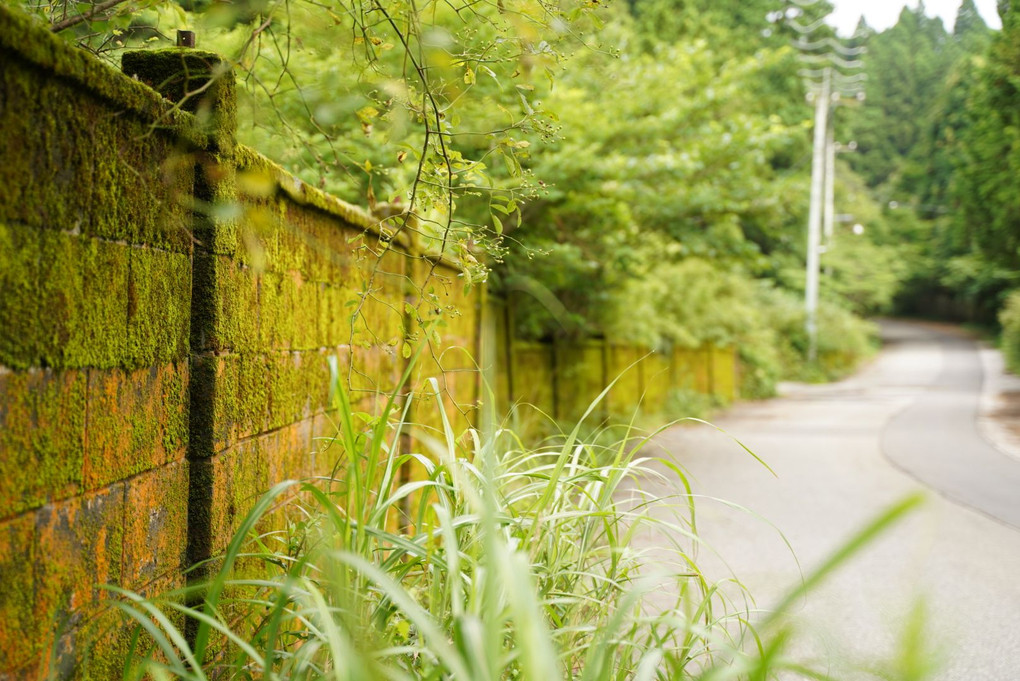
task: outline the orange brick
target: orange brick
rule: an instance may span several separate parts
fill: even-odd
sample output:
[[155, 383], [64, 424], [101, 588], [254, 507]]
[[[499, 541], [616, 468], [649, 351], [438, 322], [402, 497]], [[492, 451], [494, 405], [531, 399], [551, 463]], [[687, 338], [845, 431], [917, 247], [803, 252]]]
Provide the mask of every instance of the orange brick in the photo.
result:
[[150, 470], [182, 458], [187, 445], [188, 391], [188, 369], [185, 363], [153, 367], [130, 372], [119, 370], [90, 370], [88, 388], [88, 423], [84, 471], [85, 489], [95, 489], [146, 470]]
[[181, 461], [143, 474], [128, 481], [126, 495], [128, 512], [125, 519], [123, 583], [130, 588], [138, 589], [183, 567], [186, 553], [189, 482], [187, 462]]
[[99, 585], [120, 583], [123, 539], [124, 507], [124, 486], [119, 484], [103, 490], [46, 506], [36, 513], [36, 572], [35, 613], [49, 630], [43, 644], [47, 651], [56, 640], [56, 665], [62, 669], [74, 665], [78, 655], [74, 644], [76, 632], [86, 620], [96, 612], [98, 604], [105, 596]]

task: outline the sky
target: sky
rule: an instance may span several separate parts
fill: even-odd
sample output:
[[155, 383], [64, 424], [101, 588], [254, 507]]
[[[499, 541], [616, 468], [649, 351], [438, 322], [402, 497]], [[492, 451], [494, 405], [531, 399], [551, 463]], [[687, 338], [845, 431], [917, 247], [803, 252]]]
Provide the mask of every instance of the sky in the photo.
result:
[[[870, 27], [880, 31], [890, 27], [895, 23], [904, 5], [917, 6], [917, 0], [906, 1], [902, 0], [829, 0], [836, 8], [830, 16], [830, 23], [834, 24], [841, 35], [851, 35], [862, 13]], [[941, 17], [947, 30], [951, 31], [961, 0], [925, 0], [926, 15]], [[1000, 28], [1000, 23], [996, 8], [996, 0], [974, 0], [979, 12], [988, 25], [995, 28]]]

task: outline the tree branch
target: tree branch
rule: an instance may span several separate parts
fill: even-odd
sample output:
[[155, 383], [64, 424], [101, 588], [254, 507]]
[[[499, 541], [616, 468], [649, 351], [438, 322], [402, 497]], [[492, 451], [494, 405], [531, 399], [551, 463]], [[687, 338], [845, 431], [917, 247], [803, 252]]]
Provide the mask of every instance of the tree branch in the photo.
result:
[[58, 32], [74, 26], [78, 24], [89, 20], [97, 14], [123, 3], [128, 0], [107, 0], [93, 5], [91, 9], [81, 14], [71, 17], [65, 19], [52, 25], [51, 32]]

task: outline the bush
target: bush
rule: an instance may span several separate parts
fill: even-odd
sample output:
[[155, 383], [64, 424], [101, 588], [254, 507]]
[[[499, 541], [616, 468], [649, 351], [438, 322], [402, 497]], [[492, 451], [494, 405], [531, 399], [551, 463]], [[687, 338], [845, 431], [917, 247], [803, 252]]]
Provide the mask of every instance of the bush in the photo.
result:
[[1020, 373], [1020, 289], [1010, 293], [1006, 298], [1003, 306], [999, 313], [999, 321], [1002, 327], [1001, 340], [1001, 347], [1007, 367], [1014, 373]]

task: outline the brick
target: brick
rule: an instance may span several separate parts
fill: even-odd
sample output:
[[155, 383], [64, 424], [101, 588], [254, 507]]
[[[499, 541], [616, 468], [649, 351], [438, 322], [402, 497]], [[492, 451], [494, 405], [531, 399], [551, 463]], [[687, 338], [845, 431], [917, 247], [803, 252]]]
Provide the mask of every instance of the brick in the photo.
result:
[[118, 365], [124, 357], [128, 305], [127, 284], [129, 248], [119, 244], [103, 242], [68, 234], [45, 231], [41, 235], [41, 259], [38, 290], [40, 317], [38, 352], [41, 361], [48, 366], [64, 368], [109, 367]]
[[121, 577], [124, 513], [124, 486], [118, 484], [104, 490], [46, 506], [36, 513], [36, 534], [37, 540], [35, 614], [50, 627], [44, 645], [48, 650], [53, 641], [63, 642], [57, 653], [57, 666], [63, 669], [74, 664], [77, 654], [75, 645], [76, 633], [88, 619], [98, 611], [99, 602], [106, 597], [99, 585], [120, 583]]
[[0, 518], [8, 517], [25, 510], [42, 506], [47, 500], [65, 498], [78, 492], [81, 487], [84, 448], [87, 376], [83, 371], [34, 370], [27, 372], [0, 372]]
[[287, 349], [313, 349], [322, 346], [325, 325], [319, 314], [319, 294], [326, 287], [322, 284], [304, 281], [299, 272], [292, 271], [279, 274], [268, 274], [263, 277], [260, 293], [260, 310], [263, 328], [260, 335], [266, 348]]
[[268, 378], [270, 374], [265, 356], [244, 354], [219, 356], [209, 360], [215, 365], [212, 404], [212, 424], [213, 450], [219, 451], [240, 440], [265, 431], [269, 420], [270, 411], [269, 400], [270, 388]]
[[314, 418], [309, 418], [282, 428], [270, 435], [265, 445], [267, 453], [268, 475], [268, 485], [271, 486], [288, 479], [306, 479], [315, 474], [312, 438]]
[[237, 177], [238, 186], [241, 197], [242, 214], [239, 226], [239, 245], [234, 259], [260, 274], [271, 268], [279, 260], [280, 254], [279, 234], [282, 216], [280, 204], [269, 196], [276, 188], [274, 179], [269, 174], [257, 171], [239, 170]]
[[212, 348], [242, 352], [254, 352], [260, 349], [259, 342], [260, 309], [259, 298], [259, 289], [264, 286], [263, 279], [252, 269], [223, 257], [217, 257], [215, 261], [215, 281], [212, 293], [217, 312], [215, 323], [212, 329]]
[[7, 672], [31, 666], [40, 650], [44, 622], [34, 613], [34, 566], [36, 558], [34, 514], [28, 513], [0, 524], [0, 582], [3, 586], [0, 590], [0, 678]]
[[189, 475], [187, 462], [181, 461], [137, 476], [126, 483], [126, 503], [131, 512], [126, 515], [124, 533], [123, 583], [129, 588], [140, 589], [155, 580], [174, 573], [184, 566], [187, 538]]
[[27, 368], [38, 363], [37, 358], [39, 352], [40, 316], [38, 294], [41, 239], [38, 233], [21, 226], [9, 226], [0, 222], [0, 291], [4, 291], [0, 298], [0, 364], [14, 368]]
[[319, 307], [322, 324], [322, 342], [323, 346], [345, 345], [351, 342], [352, 317], [357, 301], [357, 296], [354, 291], [349, 288], [327, 284], [320, 289], [320, 303]]
[[278, 428], [301, 420], [310, 416], [315, 411], [328, 405], [330, 375], [325, 351], [310, 351], [308, 352], [278, 352], [267, 355], [270, 418], [268, 425], [270, 429]]
[[253, 438], [216, 455], [211, 460], [209, 487], [209, 515], [210, 549], [213, 555], [224, 549], [260, 495], [268, 489], [268, 465], [264, 439]]
[[84, 480], [87, 489], [94, 489], [129, 476], [164, 465], [183, 456], [187, 443], [187, 422], [189, 405], [187, 364], [183, 362], [128, 372], [120, 369], [90, 371], [88, 386], [88, 424], [85, 447]]
[[133, 248], [130, 259], [130, 278], [125, 290], [127, 333], [123, 364], [133, 369], [182, 360], [188, 358], [191, 308], [191, 264], [188, 255], [145, 248]]
[[[123, 677], [132, 639], [136, 630], [135, 621], [116, 609], [103, 607], [98, 613], [89, 617], [82, 627], [65, 633], [57, 642], [55, 647], [62, 654], [57, 657], [57, 664], [53, 670], [55, 679], [67, 678], [79, 681], [106, 681]], [[163, 595], [184, 585], [184, 576], [178, 572], [157, 580], [142, 588], [131, 589], [144, 597], [159, 601], [170, 597]], [[163, 612], [178, 629], [183, 631], [185, 624], [183, 614], [169, 608], [163, 608]], [[41, 678], [47, 678], [47, 660], [43, 659]]]

